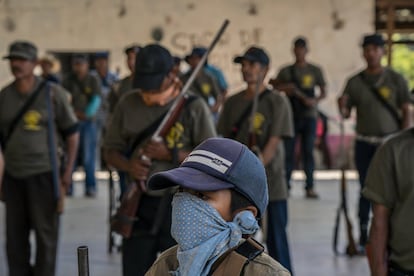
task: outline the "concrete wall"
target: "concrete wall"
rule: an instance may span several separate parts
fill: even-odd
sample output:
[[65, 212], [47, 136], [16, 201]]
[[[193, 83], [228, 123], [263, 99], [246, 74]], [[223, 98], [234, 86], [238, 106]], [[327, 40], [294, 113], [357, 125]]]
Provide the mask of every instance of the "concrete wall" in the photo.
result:
[[[292, 61], [291, 42], [298, 35], [307, 35], [310, 45], [309, 60], [322, 66], [328, 83], [329, 97], [320, 107], [334, 117], [337, 113], [334, 104], [336, 95], [342, 89], [346, 77], [363, 66], [359, 45], [362, 34], [373, 31], [373, 0], [248, 0], [120, 0], [0, 0], [0, 55], [6, 53], [8, 44], [16, 39], [29, 39], [37, 44], [41, 53], [50, 50], [60, 51], [71, 50], [111, 50], [111, 68], [121, 67], [121, 74], [127, 74], [122, 51], [125, 45], [135, 42], [142, 44], [152, 42], [151, 31], [158, 26], [165, 32], [161, 43], [169, 48], [173, 54], [184, 55], [190, 51], [193, 45], [207, 45], [225, 18], [228, 18], [231, 22], [222, 40], [212, 54], [209, 61], [223, 68], [231, 85], [231, 93], [242, 87], [239, 68], [231, 62], [234, 55], [242, 53], [250, 44], [257, 44], [267, 49], [272, 59], [272, 77], [279, 67]], [[333, 28], [332, 12], [333, 4], [339, 9], [339, 16], [345, 23], [342, 29], [337, 30]], [[6, 61], [0, 64], [0, 85], [11, 79]], [[255, 4], [257, 13], [253, 15], [249, 14], [251, 3]], [[122, 3], [125, 7], [125, 14], [121, 17]]]

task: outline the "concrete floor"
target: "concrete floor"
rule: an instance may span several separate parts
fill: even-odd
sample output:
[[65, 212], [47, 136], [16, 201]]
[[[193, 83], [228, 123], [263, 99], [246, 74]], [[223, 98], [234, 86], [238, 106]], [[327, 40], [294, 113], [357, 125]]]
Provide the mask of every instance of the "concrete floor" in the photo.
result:
[[[316, 188], [320, 195], [320, 200], [306, 200], [303, 196], [303, 177], [302, 173], [296, 173], [289, 202], [289, 235], [292, 259], [295, 275], [319, 276], [324, 275], [358, 276], [369, 275], [368, 265], [365, 257], [357, 257], [349, 258], [345, 256], [334, 256], [331, 243], [335, 216], [339, 195], [339, 189], [338, 172], [316, 172], [317, 181]], [[99, 191], [97, 199], [88, 199], [83, 197], [83, 186], [80, 181], [75, 184], [75, 196], [66, 201], [66, 210], [62, 217], [61, 238], [59, 248], [57, 276], [70, 276], [77, 275], [77, 247], [81, 245], [87, 245], [89, 249], [90, 275], [109, 276], [121, 275], [121, 261], [120, 254], [115, 252], [111, 254], [107, 254], [108, 216], [108, 188], [105, 174], [99, 174]], [[355, 207], [359, 188], [355, 178], [355, 173], [350, 171], [348, 190], [350, 213], [353, 217], [355, 233], [357, 232]], [[4, 205], [0, 203], [0, 276], [6, 276], [7, 269], [4, 249], [5, 245], [4, 234]], [[345, 228], [341, 228], [340, 248], [345, 248]]]

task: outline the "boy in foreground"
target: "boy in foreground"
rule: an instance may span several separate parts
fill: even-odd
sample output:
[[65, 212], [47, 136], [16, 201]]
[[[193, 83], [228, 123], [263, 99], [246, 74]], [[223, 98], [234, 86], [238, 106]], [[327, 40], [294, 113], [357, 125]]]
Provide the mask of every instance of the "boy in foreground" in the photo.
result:
[[149, 180], [148, 184], [151, 189], [161, 189], [178, 185], [180, 190], [174, 195], [172, 206], [172, 217], [171, 234], [178, 244], [161, 254], [146, 275], [274, 275], [285, 276], [290, 274], [286, 269], [262, 251], [264, 247], [250, 237], [259, 229], [258, 220], [264, 213], [268, 202], [268, 191], [265, 170], [261, 162], [247, 147], [236, 141], [224, 138], [211, 138], [206, 140], [192, 151], [179, 168], [154, 174]]

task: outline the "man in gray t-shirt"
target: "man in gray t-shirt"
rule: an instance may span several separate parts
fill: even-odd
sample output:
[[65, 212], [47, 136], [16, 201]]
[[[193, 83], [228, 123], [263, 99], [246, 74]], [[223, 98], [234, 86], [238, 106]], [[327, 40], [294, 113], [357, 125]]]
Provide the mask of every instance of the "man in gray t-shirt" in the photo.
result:
[[[338, 103], [340, 112], [344, 118], [350, 118], [351, 109], [355, 107], [357, 114], [356, 128], [355, 157], [355, 164], [358, 171], [361, 191], [364, 185], [367, 169], [376, 150], [384, 137], [401, 129], [408, 126], [409, 122], [409, 117], [408, 119], [410, 98], [406, 82], [401, 75], [389, 68], [386, 68], [381, 65], [381, 59], [384, 54], [384, 40], [379, 34], [365, 36], [362, 45], [364, 58], [367, 64], [367, 68], [350, 78], [347, 83], [342, 96], [338, 99]], [[368, 200], [361, 195], [359, 202], [359, 211], [360, 237], [359, 242], [362, 250], [367, 241], [367, 231], [369, 220], [370, 204]]]

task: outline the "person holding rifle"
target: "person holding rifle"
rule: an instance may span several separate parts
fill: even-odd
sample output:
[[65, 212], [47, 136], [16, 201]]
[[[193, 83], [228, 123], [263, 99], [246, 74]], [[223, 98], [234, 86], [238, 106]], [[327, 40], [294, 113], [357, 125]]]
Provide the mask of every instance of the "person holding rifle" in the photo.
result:
[[[378, 147], [387, 136], [400, 130], [408, 126], [409, 122], [409, 112], [410, 96], [406, 81], [400, 74], [392, 70], [381, 65], [381, 59], [385, 52], [384, 47], [385, 43], [381, 35], [377, 34], [372, 34], [364, 36], [362, 44], [363, 56], [366, 62], [367, 66], [364, 70], [351, 77], [347, 82], [342, 95], [338, 99], [339, 111], [344, 118], [350, 118], [351, 110], [355, 107], [357, 112], [356, 121], [355, 164], [359, 174], [359, 180], [362, 191], [364, 185], [367, 171], [372, 158]], [[370, 203], [361, 193], [359, 201], [359, 212], [358, 210], [360, 234], [359, 240], [360, 250], [363, 254], [367, 238], [370, 208]]]
[[[294, 138], [285, 140], [286, 161], [286, 175], [288, 188], [290, 189], [290, 181], [295, 162], [295, 145], [300, 135], [303, 166], [306, 177], [305, 194], [306, 198], [311, 199], [316, 199], [319, 197], [314, 188], [314, 181], [313, 177], [314, 169], [314, 158], [313, 153], [316, 139], [317, 119], [318, 114], [317, 105], [321, 100], [325, 98], [326, 93], [325, 88], [326, 84], [320, 67], [310, 63], [305, 59], [308, 52], [307, 40], [303, 37], [295, 38], [293, 50], [295, 57], [295, 63], [282, 68], [275, 78], [269, 82], [277, 89], [284, 92], [288, 95], [293, 111], [295, 135]], [[316, 94], [316, 87], [319, 87], [320, 93]]]
[[125, 95], [118, 103], [114, 111], [104, 142], [106, 161], [112, 166], [121, 171], [128, 173], [132, 185], [138, 185], [142, 192], [139, 202], [137, 213], [137, 219], [133, 225], [131, 237], [123, 239], [122, 256], [123, 276], [130, 276], [144, 275], [155, 260], [158, 253], [172, 246], [175, 242], [170, 234], [172, 189], [157, 191], [146, 188], [145, 181], [155, 172], [175, 168], [184, 160], [194, 147], [209, 137], [217, 136], [209, 109], [203, 99], [195, 96], [189, 96], [185, 101], [176, 121], [170, 125], [166, 134], [159, 140], [150, 139], [169, 110], [174, 100], [180, 94], [181, 84], [173, 69], [173, 58], [168, 50], [160, 45], [151, 44], [144, 47], [137, 53], [134, 76], [133, 87], [136, 91]]
[[[224, 104], [217, 128], [219, 135], [234, 139], [247, 145], [257, 153], [266, 169], [269, 192], [267, 244], [270, 255], [292, 272], [288, 242], [286, 231], [287, 223], [287, 200], [288, 194], [285, 180], [283, 139], [293, 136], [292, 113], [287, 98], [277, 91], [269, 90], [265, 85], [264, 80], [269, 68], [270, 59], [262, 48], [250, 47], [243, 55], [235, 58], [234, 62], [240, 64], [243, 78], [247, 85], [246, 89], [228, 98]], [[253, 110], [255, 100], [257, 101], [256, 110]]]

